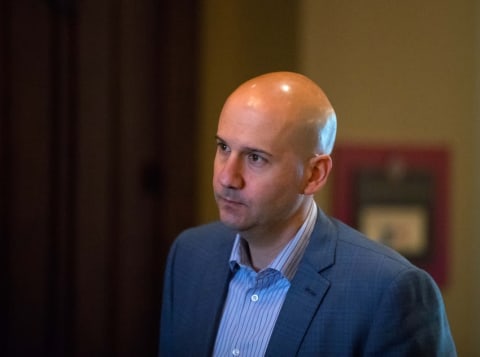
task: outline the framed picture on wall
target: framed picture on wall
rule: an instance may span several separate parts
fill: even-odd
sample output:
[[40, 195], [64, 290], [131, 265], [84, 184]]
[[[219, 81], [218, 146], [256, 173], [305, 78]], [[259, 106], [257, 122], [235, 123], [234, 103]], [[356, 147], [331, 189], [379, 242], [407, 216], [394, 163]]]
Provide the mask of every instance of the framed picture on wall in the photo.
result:
[[429, 235], [429, 213], [426, 207], [419, 205], [396, 205], [373, 204], [362, 207], [358, 212], [358, 229], [363, 232], [372, 239], [387, 245], [393, 248], [408, 258], [415, 259], [425, 257], [431, 250]]
[[333, 215], [358, 229], [371, 239], [378, 241], [394, 249], [418, 266], [428, 271], [441, 286], [446, 282], [447, 266], [448, 260], [446, 246], [449, 232], [448, 209], [449, 156], [446, 148], [434, 147], [377, 147], [353, 145], [338, 145], [333, 154], [334, 165], [333, 176]]

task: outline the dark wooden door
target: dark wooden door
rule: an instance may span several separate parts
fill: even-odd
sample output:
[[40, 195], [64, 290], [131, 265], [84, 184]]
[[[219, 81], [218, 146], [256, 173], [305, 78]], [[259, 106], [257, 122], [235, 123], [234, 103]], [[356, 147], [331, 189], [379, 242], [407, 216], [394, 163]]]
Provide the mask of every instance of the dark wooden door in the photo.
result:
[[194, 187], [196, 158], [195, 154], [197, 13], [194, 1], [114, 0], [0, 0], [0, 198], [1, 356], [155, 356], [156, 352], [163, 266], [169, 245], [179, 231], [193, 223], [195, 200]]

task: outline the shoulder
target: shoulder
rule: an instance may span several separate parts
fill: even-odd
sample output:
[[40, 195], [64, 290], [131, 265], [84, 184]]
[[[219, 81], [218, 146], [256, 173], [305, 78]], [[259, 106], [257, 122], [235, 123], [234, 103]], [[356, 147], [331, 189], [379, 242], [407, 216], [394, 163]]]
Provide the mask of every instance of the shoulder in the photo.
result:
[[404, 257], [399, 253], [391, 248], [381, 243], [374, 241], [360, 232], [340, 221], [332, 218], [331, 220], [336, 229], [336, 237], [338, 252], [340, 254], [345, 253], [350, 254], [354, 252], [360, 256], [370, 259], [379, 259], [394, 263], [401, 266], [412, 267], [413, 265]]
[[227, 240], [234, 239], [236, 234], [236, 233], [221, 222], [218, 221], [194, 227], [189, 228], [181, 232], [176, 239], [177, 244], [204, 244], [207, 242], [214, 244]]
[[373, 280], [371, 279], [390, 280], [394, 279], [397, 275], [405, 273], [409, 271], [417, 274], [424, 275], [423, 271], [415, 266], [403, 256], [386, 245], [377, 242], [370, 239], [360, 232], [340, 221], [334, 218], [321, 214], [312, 235], [312, 241], [310, 245], [315, 253], [314, 257], [316, 261], [320, 261], [320, 270], [323, 270], [325, 275], [332, 275], [337, 277], [343, 275], [353, 278]]
[[223, 253], [230, 250], [233, 244], [236, 234], [235, 232], [220, 222], [218, 221], [186, 229], [180, 233], [173, 243], [171, 251], [176, 251], [176, 254], [187, 254], [191, 258], [201, 255], [205, 257], [217, 253]]
[[441, 301], [439, 290], [433, 278], [425, 271], [417, 267], [400, 254], [387, 246], [370, 239], [358, 231], [336, 219], [324, 216], [315, 227], [316, 234], [312, 238], [311, 244], [312, 248], [309, 253], [309, 265], [317, 264], [317, 270], [323, 278], [327, 280], [336, 299], [347, 291], [355, 292], [355, 301], [350, 303], [355, 306], [359, 303], [364, 306], [374, 303], [379, 304], [381, 299], [387, 296], [394, 297], [403, 297], [406, 302], [405, 292], [412, 291], [437, 301]]
[[[336, 243], [335, 263], [331, 270], [324, 273], [335, 281], [346, 279], [355, 289], [365, 289], [366, 296], [373, 295], [375, 291], [385, 298], [386, 296], [395, 297], [405, 302], [410, 300], [415, 302], [415, 297], [407, 297], [408, 292], [415, 292], [432, 303], [441, 302], [442, 298], [438, 287], [430, 274], [416, 266], [396, 251], [385, 245], [372, 240], [349, 226], [333, 218], [332, 222], [336, 229], [337, 234]], [[380, 299], [375, 301], [380, 304]], [[386, 294], [381, 292], [390, 291]]]

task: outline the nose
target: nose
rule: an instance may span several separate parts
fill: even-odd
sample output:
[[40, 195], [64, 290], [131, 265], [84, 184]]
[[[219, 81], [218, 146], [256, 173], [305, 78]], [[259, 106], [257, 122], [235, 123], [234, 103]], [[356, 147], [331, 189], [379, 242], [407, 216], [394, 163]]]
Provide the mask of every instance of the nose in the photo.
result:
[[242, 161], [237, 155], [232, 154], [222, 158], [217, 157], [215, 161], [215, 173], [217, 177], [217, 181], [225, 188], [237, 189], [241, 189], [244, 185], [244, 181], [242, 172], [243, 168]]

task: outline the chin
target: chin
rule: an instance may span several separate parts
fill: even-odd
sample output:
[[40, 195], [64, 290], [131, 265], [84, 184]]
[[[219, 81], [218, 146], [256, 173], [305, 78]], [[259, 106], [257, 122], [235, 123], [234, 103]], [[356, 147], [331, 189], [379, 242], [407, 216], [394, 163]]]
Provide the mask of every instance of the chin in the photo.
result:
[[226, 226], [230, 228], [238, 231], [241, 230], [241, 226], [236, 222], [232, 222], [231, 220], [225, 219], [220, 218], [220, 221]]
[[220, 221], [225, 225], [230, 228], [239, 232], [243, 231], [247, 229], [246, 225], [239, 221], [234, 219], [228, 219], [228, 217], [224, 217], [220, 216]]

